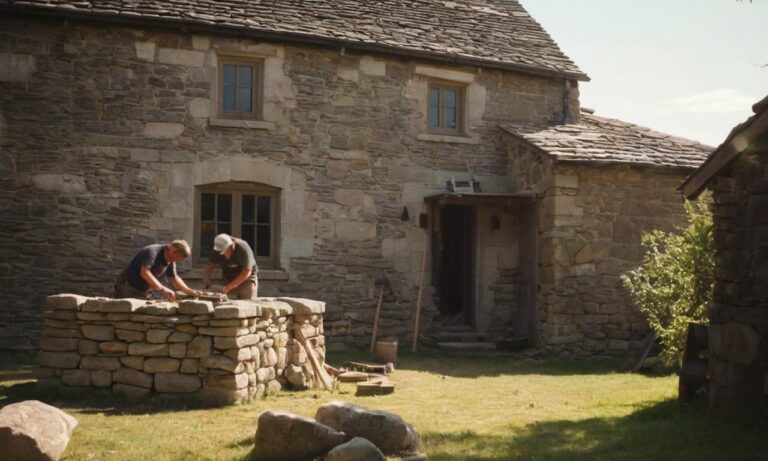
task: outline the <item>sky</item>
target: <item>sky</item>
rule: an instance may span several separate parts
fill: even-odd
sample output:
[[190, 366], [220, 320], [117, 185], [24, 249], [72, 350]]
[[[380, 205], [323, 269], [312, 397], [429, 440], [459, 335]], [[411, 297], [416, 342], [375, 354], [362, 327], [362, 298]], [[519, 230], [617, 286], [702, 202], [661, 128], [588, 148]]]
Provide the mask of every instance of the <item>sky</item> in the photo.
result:
[[592, 79], [588, 82], [580, 82], [581, 105], [596, 110], [596, 115], [619, 119], [714, 146], [723, 142], [732, 128], [752, 114], [751, 105], [768, 95], [768, 0], [741, 1], [733, 0], [520, 0], [529, 13], [545, 28], [565, 53]]

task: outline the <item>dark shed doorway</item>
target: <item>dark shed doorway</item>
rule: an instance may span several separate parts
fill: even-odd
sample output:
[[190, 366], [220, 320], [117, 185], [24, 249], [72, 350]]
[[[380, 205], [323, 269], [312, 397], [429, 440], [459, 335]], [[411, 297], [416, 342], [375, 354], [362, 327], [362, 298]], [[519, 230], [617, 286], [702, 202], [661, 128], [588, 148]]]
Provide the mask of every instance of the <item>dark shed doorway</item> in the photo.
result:
[[440, 226], [441, 232], [438, 251], [440, 263], [440, 277], [438, 285], [439, 309], [441, 323], [445, 325], [474, 325], [474, 301], [475, 235], [475, 218], [476, 210], [474, 206], [464, 205], [447, 205], [440, 208]]

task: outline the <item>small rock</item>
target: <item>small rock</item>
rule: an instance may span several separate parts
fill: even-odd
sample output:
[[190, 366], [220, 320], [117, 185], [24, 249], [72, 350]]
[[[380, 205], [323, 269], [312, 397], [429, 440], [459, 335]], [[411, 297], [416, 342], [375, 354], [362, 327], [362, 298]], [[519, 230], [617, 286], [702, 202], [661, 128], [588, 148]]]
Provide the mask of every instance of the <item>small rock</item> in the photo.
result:
[[254, 458], [258, 460], [283, 461], [310, 459], [324, 454], [336, 446], [345, 442], [349, 439], [344, 433], [339, 432], [312, 419], [281, 411], [270, 410], [262, 414], [259, 418], [255, 439]]
[[320, 423], [329, 426], [338, 431], [343, 432], [352, 437], [361, 437], [373, 442], [384, 454], [413, 453], [419, 446], [419, 435], [412, 425], [408, 424], [398, 415], [384, 411], [374, 410], [340, 401], [334, 401], [325, 404], [318, 408], [315, 419]]
[[356, 437], [346, 443], [337, 446], [330, 451], [323, 460], [326, 461], [384, 461], [386, 456], [372, 443], [365, 438]]

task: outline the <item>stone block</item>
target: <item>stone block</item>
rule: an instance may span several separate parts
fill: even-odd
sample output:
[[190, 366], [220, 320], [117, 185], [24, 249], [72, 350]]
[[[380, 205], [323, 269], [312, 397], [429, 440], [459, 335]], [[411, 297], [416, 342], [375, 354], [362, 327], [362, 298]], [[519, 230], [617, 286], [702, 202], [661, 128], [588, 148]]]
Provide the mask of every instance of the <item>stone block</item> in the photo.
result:
[[40, 339], [39, 345], [40, 349], [47, 351], [62, 352], [77, 351], [78, 349], [79, 339], [73, 338], [52, 338], [44, 337]]
[[71, 369], [67, 369], [62, 372], [61, 380], [65, 385], [72, 386], [82, 386], [86, 387], [91, 385], [91, 380], [90, 371], [85, 370]]
[[194, 337], [193, 335], [187, 333], [173, 332], [168, 336], [167, 341], [169, 343], [187, 343], [191, 341]]
[[115, 329], [115, 334], [117, 338], [123, 341], [130, 342], [141, 342], [145, 340], [145, 333], [139, 331], [119, 329]]
[[141, 371], [130, 368], [122, 368], [113, 373], [112, 379], [116, 383], [128, 384], [134, 386], [149, 389], [151, 389], [153, 383], [153, 379], [152, 375]]
[[246, 388], [248, 384], [248, 375], [245, 373], [240, 373], [238, 374], [210, 375], [204, 377], [204, 383], [206, 388], [213, 388], [233, 390]]
[[348, 241], [373, 240], [377, 235], [377, 224], [373, 223], [358, 221], [339, 221], [335, 223], [335, 232], [336, 236], [339, 240]]
[[364, 56], [360, 59], [359, 66], [359, 70], [364, 74], [370, 76], [382, 77], [386, 76], [386, 62], [382, 60], [378, 60], [370, 56]]
[[245, 335], [249, 334], [250, 332], [248, 328], [234, 327], [199, 327], [199, 335], [217, 336], [228, 337], [233, 337]]
[[211, 354], [213, 341], [211, 337], [205, 336], [197, 336], [188, 344], [187, 351], [187, 357], [192, 358], [200, 358], [208, 356]]
[[157, 55], [157, 62], [165, 64], [176, 65], [191, 67], [203, 67], [205, 60], [205, 53], [201, 51], [188, 50], [168, 48], [159, 48]]
[[177, 137], [184, 132], [184, 125], [180, 123], [148, 122], [145, 127], [144, 136], [151, 139], [172, 139]]
[[103, 370], [94, 370], [90, 372], [91, 384], [96, 387], [110, 387], [112, 384], [112, 372]]
[[156, 45], [151, 42], [134, 42], [137, 58], [144, 61], [153, 62], [155, 59], [155, 55]]
[[257, 344], [260, 340], [260, 336], [257, 334], [250, 334], [248, 335], [233, 337], [214, 337], [213, 342], [215, 348], [222, 350], [240, 348]]
[[59, 311], [50, 310], [42, 312], [45, 319], [66, 320], [75, 320], [77, 317], [77, 313], [74, 311], [59, 310]]
[[98, 341], [111, 341], [115, 339], [114, 326], [110, 325], [82, 325], [81, 328], [83, 334], [86, 338]]
[[236, 390], [232, 390], [216, 388], [204, 388], [197, 392], [197, 398], [202, 404], [212, 406], [218, 406], [229, 405], [242, 402], [247, 401], [249, 396], [248, 389], [246, 388]]
[[199, 315], [210, 314], [214, 312], [214, 308], [212, 302], [208, 301], [200, 300], [183, 300], [178, 303], [178, 311], [180, 314], [193, 315]]
[[265, 383], [274, 378], [275, 369], [268, 367], [261, 367], [256, 372], [256, 378], [259, 383]]
[[139, 402], [146, 401], [146, 399], [150, 397], [151, 391], [149, 388], [140, 387], [127, 384], [118, 383], [113, 385], [112, 389], [114, 394], [129, 401], [135, 401]]
[[171, 330], [163, 329], [149, 329], [146, 334], [146, 340], [148, 343], [159, 344], [165, 344], [168, 338], [171, 334]]
[[78, 346], [78, 353], [84, 356], [91, 355], [96, 355], [99, 351], [98, 342], [95, 341], [85, 340], [84, 339], [79, 341]]
[[70, 352], [55, 352], [41, 351], [38, 355], [38, 365], [42, 367], [57, 368], [68, 369], [77, 368], [80, 363], [81, 358], [78, 353]]
[[181, 373], [194, 373], [194, 374], [198, 373], [199, 367], [199, 359], [184, 358], [181, 363], [180, 370]]
[[200, 365], [201, 367], [217, 369], [223, 370], [232, 373], [241, 373], [245, 370], [243, 364], [228, 357], [221, 355], [211, 355], [200, 359]]
[[177, 358], [181, 359], [186, 357], [186, 351], [187, 347], [186, 343], [171, 343], [169, 346], [169, 356], [173, 358]]
[[84, 312], [119, 313], [131, 313], [135, 312], [147, 302], [146, 300], [136, 299], [131, 298], [119, 299], [96, 298], [87, 300], [83, 305], [81, 310]]
[[98, 347], [101, 352], [111, 354], [125, 354], [128, 348], [128, 344], [124, 342], [118, 341], [108, 341], [99, 343]]
[[240, 362], [248, 360], [251, 360], [252, 356], [252, 351], [250, 347], [243, 348], [239, 348], [226, 350], [223, 353], [223, 355], [235, 361]]
[[49, 296], [46, 299], [46, 308], [52, 310], [77, 311], [79, 306], [85, 303], [89, 298], [74, 294], [58, 294]]
[[217, 306], [214, 311], [213, 315], [215, 319], [227, 319], [257, 317], [261, 316], [261, 306], [254, 301], [239, 301], [241, 300]]
[[130, 343], [128, 349], [128, 355], [151, 356], [168, 356], [168, 344], [136, 343]]
[[87, 356], [82, 358], [80, 365], [80, 368], [84, 370], [103, 370], [114, 371], [121, 368], [120, 361], [114, 357], [107, 357]]
[[292, 308], [292, 313], [295, 315], [301, 315], [324, 314], [326, 305], [325, 302], [303, 298], [297, 298], [281, 297], [276, 300], [289, 304]]
[[144, 305], [137, 310], [137, 312], [148, 315], [165, 316], [176, 315], [178, 308], [176, 304], [168, 302], [149, 301]]
[[170, 373], [159, 373], [155, 375], [155, 388], [157, 392], [178, 393], [189, 393], [198, 391], [202, 386], [200, 377], [188, 374]]
[[192, 335], [196, 335], [198, 331], [198, 327], [190, 324], [179, 324], [175, 326], [175, 331], [179, 333], [184, 333]]
[[44, 326], [42, 329], [42, 336], [45, 337], [71, 338], [81, 338], [82, 334], [79, 329], [65, 329], [49, 327]]
[[274, 317], [289, 315], [293, 313], [293, 307], [288, 303], [283, 301], [273, 300], [258, 300], [261, 307], [263, 317], [267, 318]]
[[143, 370], [147, 373], [155, 374], [156, 373], [165, 373], [178, 372], [180, 365], [180, 360], [172, 358], [160, 357], [154, 357], [145, 359]]
[[140, 356], [127, 356], [125, 357], [120, 357], [120, 362], [125, 366], [134, 369], [139, 370], [143, 370], [145, 358]]

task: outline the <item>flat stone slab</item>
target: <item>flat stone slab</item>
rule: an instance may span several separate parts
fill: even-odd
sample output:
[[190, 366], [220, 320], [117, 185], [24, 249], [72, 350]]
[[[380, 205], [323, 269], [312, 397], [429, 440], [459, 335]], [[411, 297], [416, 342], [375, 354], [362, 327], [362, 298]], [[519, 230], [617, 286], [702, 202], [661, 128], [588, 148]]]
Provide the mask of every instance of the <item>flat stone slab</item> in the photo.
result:
[[211, 301], [201, 300], [183, 300], [178, 303], [178, 311], [180, 314], [191, 315], [201, 315], [210, 314], [214, 312], [213, 304]]
[[262, 308], [260, 304], [255, 301], [247, 300], [237, 300], [221, 304], [216, 307], [213, 312], [213, 317], [216, 319], [237, 319], [255, 317], [260, 317], [262, 313]]
[[91, 298], [79, 295], [66, 293], [64, 294], [60, 294], [48, 296], [46, 299], [46, 308], [52, 310], [76, 311], [84, 303]]
[[259, 298], [258, 302], [262, 309], [264, 315], [280, 316], [284, 316], [289, 315], [293, 313], [293, 307], [288, 303], [278, 300], [274, 298]]
[[325, 311], [326, 303], [325, 302], [304, 298], [300, 298], [280, 297], [275, 300], [284, 302], [288, 304], [292, 307], [294, 315], [302, 315], [323, 314]]
[[136, 312], [147, 303], [147, 300], [131, 298], [119, 299], [97, 298], [90, 298], [82, 306], [81, 311], [86, 312], [119, 313], [131, 313]]

